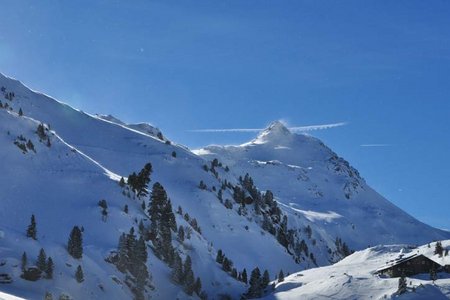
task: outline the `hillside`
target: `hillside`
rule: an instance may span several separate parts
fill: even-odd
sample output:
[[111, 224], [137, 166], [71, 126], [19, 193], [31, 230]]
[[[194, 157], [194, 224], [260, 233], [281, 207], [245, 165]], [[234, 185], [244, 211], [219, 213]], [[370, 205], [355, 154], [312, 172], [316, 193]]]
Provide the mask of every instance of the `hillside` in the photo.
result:
[[258, 188], [272, 190], [286, 210], [295, 215], [302, 216], [320, 227], [326, 234], [342, 238], [353, 249], [362, 249], [370, 245], [402, 243], [421, 244], [446, 237], [448, 233], [434, 229], [418, 221], [388, 201], [368, 186], [357, 170], [317, 139], [309, 135], [292, 133], [280, 122], [274, 122], [255, 139], [240, 146], [211, 146], [195, 151], [199, 155], [208, 159], [217, 158], [227, 164], [238, 175], [249, 173]]
[[[1, 99], [0, 120], [0, 174], [4, 174], [0, 187], [0, 274], [8, 274], [12, 282], [0, 285], [0, 291], [29, 299], [41, 299], [47, 291], [56, 297], [64, 293], [74, 299], [100, 298], [123, 299], [137, 297], [133, 291], [139, 279], [131, 269], [121, 270], [115, 259], [120, 252], [119, 239], [122, 234], [129, 235], [132, 227], [136, 241], [142, 236], [148, 258], [142, 261], [150, 275], [146, 281], [142, 297], [158, 299], [199, 298], [200, 290], [191, 296], [184, 283], [174, 280], [175, 260], [159, 250], [170, 242], [170, 248], [185, 262], [188, 255], [191, 259], [194, 276], [201, 280], [201, 291], [211, 299], [219, 299], [221, 294], [237, 298], [248, 289], [240, 274], [245, 269], [248, 274], [256, 267], [269, 272], [271, 280], [281, 270], [292, 273], [302, 269], [328, 265], [341, 259], [353, 249], [357, 250], [376, 243], [423, 243], [428, 240], [449, 238], [450, 234], [421, 223], [394, 206], [367, 186], [356, 170], [316, 139], [308, 136], [292, 134], [279, 121], [273, 124], [247, 145], [228, 147], [213, 146], [193, 152], [168, 140], [159, 129], [147, 124], [127, 124], [111, 116], [94, 116], [75, 109], [48, 96], [32, 91], [19, 82], [0, 74]], [[151, 206], [152, 188], [157, 182], [161, 184], [170, 201], [176, 227], [153, 237]], [[27, 267], [33, 267], [41, 247], [54, 261], [53, 278], [30, 281], [22, 279], [21, 257], [25, 251], [28, 259]], [[131, 184], [121, 184], [131, 173], [141, 174], [147, 162], [151, 164], [148, 186], [149, 195], [138, 193]], [[67, 247], [69, 235], [75, 225], [83, 229], [83, 257], [77, 259], [68, 254]], [[36, 217], [37, 229], [36, 240], [25, 235], [32, 215]], [[74, 275], [79, 264], [83, 268], [84, 282], [77, 282]], [[231, 263], [216, 263], [219, 249]], [[180, 238], [180, 225], [186, 237]]]
[[[426, 245], [416, 248], [404, 245], [378, 246], [356, 252], [343, 260], [331, 266], [308, 270], [293, 274], [285, 278], [285, 282], [277, 283], [273, 294], [267, 295], [264, 299], [354, 299], [450, 299], [450, 274], [442, 272], [437, 274], [437, 280], [433, 282], [428, 274], [421, 274], [406, 278], [407, 284], [407, 291], [399, 296], [397, 293], [399, 278], [391, 278], [376, 274], [378, 269], [395, 260], [411, 254], [422, 254], [434, 260], [440, 261], [445, 259], [450, 263], [450, 256], [440, 257], [434, 254], [434, 242], [431, 248]], [[444, 249], [450, 249], [450, 240], [442, 242]]]

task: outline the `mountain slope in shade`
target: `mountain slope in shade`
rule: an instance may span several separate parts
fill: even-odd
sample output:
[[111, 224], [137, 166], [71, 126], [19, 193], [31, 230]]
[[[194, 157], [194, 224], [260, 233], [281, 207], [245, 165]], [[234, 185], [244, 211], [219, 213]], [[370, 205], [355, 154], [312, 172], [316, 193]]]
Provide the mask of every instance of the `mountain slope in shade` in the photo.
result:
[[[114, 118], [87, 114], [40, 93], [32, 91], [19, 82], [0, 74], [0, 96], [3, 108], [8, 103], [8, 108], [0, 109], [0, 174], [4, 174], [0, 186], [0, 273], [10, 274], [14, 282], [0, 286], [2, 292], [32, 299], [41, 299], [47, 290], [56, 297], [64, 291], [76, 299], [98, 298], [125, 299], [133, 297], [125, 283], [125, 275], [104, 260], [117, 248], [119, 236], [133, 227], [137, 230], [140, 219], [148, 225], [148, 216], [141, 203], [149, 204], [149, 197], [139, 199], [117, 184], [119, 179], [139, 170], [149, 161], [153, 167], [150, 186], [157, 181], [164, 185], [175, 211], [178, 206], [198, 222], [202, 232], [197, 232], [184, 216], [176, 214], [177, 223], [193, 233], [190, 239], [181, 242], [172, 233], [172, 242], [182, 258], [191, 255], [195, 276], [200, 277], [204, 291], [214, 300], [225, 294], [237, 299], [249, 287], [222, 270], [216, 260], [217, 250], [222, 250], [239, 272], [245, 268], [249, 276], [253, 268], [267, 269], [272, 277], [281, 269], [286, 273], [329, 264], [343, 257], [334, 241], [339, 237], [356, 250], [374, 242], [373, 233], [378, 229], [382, 234], [375, 239], [381, 243], [396, 241], [417, 243], [449, 236], [449, 234], [419, 223], [370, 189], [355, 170], [315, 138], [290, 133], [281, 123], [274, 123], [255, 140], [242, 146], [226, 147], [209, 147], [200, 151], [201, 156], [158, 136], [159, 130], [149, 125], [128, 125]], [[286, 216], [296, 244], [301, 241], [306, 249], [296, 255], [292, 248], [282, 246], [275, 236], [262, 229], [263, 218], [250, 204], [243, 209], [233, 201], [233, 187], [242, 186], [239, 177], [249, 172], [260, 192], [272, 189], [282, 216]], [[173, 284], [170, 267], [155, 256], [149, 241], [147, 266], [152, 276], [145, 295], [157, 299], [188, 299], [181, 286]], [[27, 251], [30, 265], [34, 263], [40, 247], [55, 260], [55, 279], [30, 282], [20, 279], [20, 256]], [[80, 260], [71, 259], [66, 250], [68, 235], [73, 225], [84, 226], [84, 257]], [[24, 236], [32, 213], [37, 217], [38, 240], [34, 241]], [[80, 285], [73, 279], [77, 264], [82, 265], [86, 280]], [[98, 203], [102, 198], [108, 202], [108, 217], [103, 221]], [[37, 126], [44, 123], [50, 143], [38, 137]], [[35, 148], [18, 148], [22, 144], [27, 144], [29, 139]], [[219, 157], [220, 165], [211, 168], [212, 160]], [[125, 205], [129, 206], [128, 215], [122, 211]], [[226, 200], [233, 202], [231, 207], [226, 207]], [[205, 188], [199, 189], [199, 182], [204, 182]], [[374, 218], [370, 224], [363, 218]], [[399, 218], [398, 223], [389, 219]]]

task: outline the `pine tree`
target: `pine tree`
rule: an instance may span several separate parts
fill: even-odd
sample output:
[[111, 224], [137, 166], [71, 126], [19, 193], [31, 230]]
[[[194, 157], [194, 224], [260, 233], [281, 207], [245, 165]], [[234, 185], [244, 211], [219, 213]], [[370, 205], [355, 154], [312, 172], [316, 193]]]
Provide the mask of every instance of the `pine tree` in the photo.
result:
[[185, 234], [183, 226], [180, 225], [178, 231], [178, 238], [180, 242], [183, 242], [185, 238]]
[[129, 205], [125, 205], [123, 210], [127, 215], [129, 211], [128, 206]]
[[183, 284], [184, 283], [183, 280], [184, 278], [182, 261], [180, 256], [177, 251], [174, 255], [174, 259], [172, 271], [172, 279], [175, 283], [179, 284]]
[[280, 270], [279, 274], [278, 275], [278, 282], [283, 282], [284, 280], [284, 275], [283, 270]]
[[398, 285], [398, 289], [397, 294], [402, 294], [406, 292], [407, 288], [407, 282], [404, 274], [403, 273], [399, 279]]
[[175, 214], [173, 213], [171, 201], [170, 199], [166, 198], [162, 207], [161, 214], [161, 226], [165, 226], [167, 227], [174, 232], [177, 232], [177, 226], [175, 218]]
[[148, 185], [150, 181], [150, 175], [152, 171], [152, 167], [151, 163], [147, 163], [138, 175], [138, 182], [139, 182], [138, 186], [137, 195], [138, 197], [145, 196], [149, 193], [147, 191]]
[[231, 270], [231, 264], [228, 258], [226, 257], [223, 258], [222, 269], [226, 272], [230, 272]]
[[36, 265], [41, 272], [44, 272], [46, 269], [46, 262], [47, 258], [45, 252], [43, 248], [41, 248], [36, 262]]
[[119, 271], [124, 272], [125, 272], [127, 267], [128, 261], [127, 237], [124, 232], [119, 238], [118, 251], [118, 259], [116, 265]]
[[53, 277], [54, 265], [53, 261], [51, 257], [49, 257], [46, 264], [46, 270], [45, 268], [46, 278], [48, 279], [52, 279]]
[[185, 261], [183, 270], [184, 276], [183, 275], [184, 281], [184, 288], [185, 292], [189, 295], [192, 295], [195, 289], [195, 280], [192, 268], [192, 263], [191, 258], [188, 254]]
[[35, 240], [37, 239], [36, 237], [37, 233], [35, 217], [33, 213], [31, 216], [31, 222], [27, 229], [27, 237], [31, 238]]
[[268, 271], [269, 270], [265, 270], [263, 274], [261, 284], [262, 284], [262, 288], [263, 290], [267, 287], [270, 282], [270, 277]]
[[436, 241], [434, 253], [436, 255], [440, 255], [438, 256], [442, 257], [444, 249], [443, 250], [442, 244], [439, 240], [437, 243]]
[[26, 252], [23, 252], [21, 259], [21, 269], [23, 273], [26, 270], [27, 266], [27, 256]]
[[143, 235], [145, 232], [145, 226], [142, 219], [139, 222], [138, 226], [139, 234]]
[[246, 269], [244, 268], [241, 274], [242, 283], [243, 281], [246, 285], [248, 282], [248, 277]]
[[70, 255], [75, 258], [78, 259], [82, 258], [83, 251], [82, 244], [82, 233], [78, 226], [74, 226], [70, 234], [67, 248]]
[[433, 265], [431, 269], [430, 270], [430, 281], [431, 279], [434, 283], [435, 280], [437, 280], [437, 274], [435, 266]]
[[220, 248], [217, 253], [216, 260], [217, 263], [222, 264], [224, 260], [224, 256], [222, 251]]
[[18, 114], [19, 116], [23, 116], [23, 112], [21, 108], [20, 107]]
[[80, 265], [78, 265], [75, 275], [75, 278], [78, 283], [80, 283], [84, 281], [84, 274], [82, 269]]
[[37, 128], [37, 132], [36, 132], [41, 140], [44, 140], [47, 135], [46, 135], [44, 126], [41, 122], [41, 124], [39, 124]]
[[232, 268], [231, 272], [231, 276], [236, 279], [238, 278], [237, 268], [236, 270], [236, 268]]
[[51, 293], [47, 291], [45, 294], [44, 299], [45, 300], [53, 300], [53, 295]]
[[250, 298], [257, 298], [261, 297], [262, 293], [261, 284], [261, 275], [260, 271], [258, 267], [256, 267], [251, 273], [250, 279], [249, 282], [250, 287], [249, 288], [246, 295]]
[[176, 232], [177, 228], [174, 214], [172, 210], [171, 202], [168, 198], [166, 192], [161, 184], [157, 182], [153, 186], [150, 205], [148, 210], [150, 217], [151, 224], [150, 225], [150, 234], [155, 245], [157, 255], [162, 256], [164, 260], [170, 264], [173, 262], [173, 250], [171, 232], [172, 231]]
[[119, 186], [123, 188], [125, 185], [125, 181], [123, 177], [122, 176], [119, 182]]
[[200, 296], [202, 287], [201, 280], [198, 276], [197, 278], [194, 285], [194, 290], [196, 294]]

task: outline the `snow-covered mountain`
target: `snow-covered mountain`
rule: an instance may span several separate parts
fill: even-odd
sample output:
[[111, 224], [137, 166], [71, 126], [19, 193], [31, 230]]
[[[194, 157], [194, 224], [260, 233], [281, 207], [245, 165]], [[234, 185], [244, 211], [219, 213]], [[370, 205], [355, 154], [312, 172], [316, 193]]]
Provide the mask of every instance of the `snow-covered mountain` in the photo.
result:
[[[120, 179], [141, 171], [147, 163], [152, 163], [149, 191], [156, 182], [160, 182], [170, 199], [177, 226], [182, 227], [187, 236], [181, 239], [179, 230], [173, 230], [169, 236], [174, 250], [184, 262], [188, 255], [192, 260], [193, 274], [201, 280], [201, 291], [211, 299], [219, 299], [225, 295], [238, 299], [248, 288], [240, 274], [245, 267], [247, 274], [256, 267], [269, 272], [271, 279], [281, 269], [288, 274], [302, 269], [327, 265], [340, 259], [352, 249], [356, 250], [379, 243], [422, 243], [435, 239], [450, 238], [450, 233], [438, 230], [421, 223], [391, 204], [367, 186], [356, 171], [314, 137], [292, 134], [279, 122], [274, 123], [250, 143], [239, 146], [212, 146], [193, 152], [162, 137], [161, 130], [147, 124], [129, 125], [111, 116], [90, 115], [29, 89], [19, 82], [0, 74], [0, 153], [2, 178], [0, 185], [0, 281], [9, 282], [0, 285], [0, 291], [29, 299], [41, 299], [47, 291], [55, 297], [65, 294], [75, 299], [125, 299], [135, 297], [136, 278], [131, 271], [122, 271], [114, 259], [119, 247], [119, 238], [134, 228], [137, 239], [142, 231], [148, 255], [145, 264], [150, 274], [144, 289], [144, 298], [167, 299], [198, 297], [196, 293], [188, 297], [185, 284], [173, 279], [177, 263], [165, 261], [157, 251], [160, 241], [151, 236], [150, 196], [134, 194], [130, 185], [120, 183]], [[32, 268], [42, 247], [54, 263], [53, 278], [30, 281], [21, 278], [23, 272], [21, 258], [25, 251], [28, 258], [26, 268]], [[83, 230], [83, 258], [75, 259], [67, 251], [68, 236], [75, 225]], [[36, 240], [25, 235], [32, 214], [36, 217]], [[80, 283], [74, 277], [79, 264], [83, 269], [84, 281]], [[225, 266], [223, 256], [216, 262], [219, 251], [233, 264]]]
[[292, 133], [279, 121], [273, 123], [254, 140], [239, 146], [210, 146], [194, 152], [209, 160], [216, 158], [228, 165], [237, 176], [248, 172], [260, 189], [273, 191], [279, 201], [288, 212], [305, 218], [313, 223], [323, 234], [341, 238], [353, 249], [361, 249], [371, 245], [400, 243], [422, 244], [431, 240], [441, 239], [448, 234], [435, 230], [415, 219], [388, 201], [368, 186], [357, 170], [316, 138], [308, 135]]
[[[337, 263], [331, 266], [317, 268], [296, 273], [286, 277], [284, 281], [276, 284], [273, 293], [267, 295], [264, 299], [277, 299], [281, 300], [296, 299], [399, 299], [398, 291], [399, 287], [399, 278], [391, 278], [378, 274], [377, 269], [384, 267], [388, 263], [403, 258], [408, 255], [424, 255], [437, 262], [445, 261], [450, 265], [450, 256], [439, 257], [434, 251], [434, 245], [426, 245], [416, 248], [406, 245], [391, 245], [389, 246], [377, 246], [364, 250], [356, 252]], [[434, 283], [430, 278], [430, 274], [420, 274], [406, 278], [407, 287], [405, 292], [401, 294], [400, 299], [450, 299], [450, 274], [443, 272], [437, 274]], [[450, 249], [450, 240], [441, 242], [444, 249]]]
[[158, 138], [163, 141], [167, 141], [167, 140], [163, 135], [160, 129], [155, 127], [152, 125], [147, 123], [127, 124], [112, 115], [108, 114], [110, 115], [97, 115], [98, 117], [102, 119], [116, 124], [121, 125], [140, 132]]

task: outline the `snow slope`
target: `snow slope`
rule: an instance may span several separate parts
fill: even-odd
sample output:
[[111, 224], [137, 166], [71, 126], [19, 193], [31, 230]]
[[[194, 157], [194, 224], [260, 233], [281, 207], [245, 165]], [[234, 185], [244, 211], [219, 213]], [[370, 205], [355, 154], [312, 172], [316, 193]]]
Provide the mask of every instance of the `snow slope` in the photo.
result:
[[237, 175], [250, 174], [259, 188], [272, 190], [286, 210], [308, 219], [329, 235], [342, 238], [353, 249], [363, 249], [370, 245], [400, 243], [421, 244], [433, 240], [448, 238], [448, 232], [440, 231], [418, 221], [388, 201], [368, 186], [356, 170], [319, 140], [308, 135], [291, 133], [281, 122], [274, 122], [254, 140], [239, 146], [211, 146], [195, 151], [199, 155], [208, 159], [217, 158], [227, 164]]
[[[398, 278], [385, 277], [375, 274], [376, 270], [386, 265], [387, 262], [415, 253], [423, 254], [435, 260], [448, 260], [450, 256], [439, 258], [434, 252], [434, 242], [430, 248], [426, 245], [416, 248], [405, 245], [379, 246], [356, 252], [337, 263], [331, 266], [313, 269], [293, 274], [285, 278], [285, 281], [277, 284], [273, 293], [265, 297], [265, 299], [370, 299], [450, 299], [450, 273], [438, 273], [438, 278], [434, 283], [430, 279], [429, 274], [421, 274], [407, 279], [407, 292], [399, 296], [396, 293], [398, 289]], [[450, 249], [450, 240], [441, 242], [444, 248]]]
[[[150, 135], [83, 113], [44, 95], [32, 92], [17, 81], [1, 76], [0, 85], [16, 94], [13, 100], [2, 100], [3, 104], [8, 103], [13, 110], [0, 109], [1, 145], [0, 149], [2, 182], [0, 192], [1, 205], [0, 216], [0, 229], [3, 233], [0, 239], [1, 258], [7, 263], [0, 270], [14, 274], [14, 284], [2, 286], [1, 289], [28, 298], [41, 298], [47, 289], [57, 294], [65, 290], [76, 298], [96, 297], [114, 299], [131, 298], [130, 292], [121, 285], [115, 284], [111, 277], [124, 278], [113, 266], [104, 262], [104, 258], [117, 247], [118, 238], [122, 232], [128, 232], [131, 226], [137, 226], [136, 221], [147, 217], [140, 207], [142, 202], [125, 197], [117, 183], [118, 179], [140, 169], [149, 161], [153, 166], [152, 183], [158, 181], [162, 183], [172, 201], [174, 210], [179, 206], [197, 220], [202, 230], [202, 236], [194, 232], [192, 239], [178, 246], [180, 253], [192, 256], [194, 273], [202, 279], [204, 289], [211, 297], [223, 293], [238, 297], [246, 288], [243, 284], [232, 278], [215, 263], [216, 250], [221, 249], [232, 260], [239, 271], [246, 267], [248, 271], [257, 266], [268, 270], [273, 274], [281, 268], [292, 272], [297, 269], [291, 255], [270, 234], [264, 234], [259, 225], [224, 207], [211, 190], [199, 190], [198, 185], [201, 179], [210, 187], [221, 187], [218, 179], [203, 170], [205, 160], [181, 147], [166, 143]], [[19, 278], [20, 270], [18, 266], [21, 254], [26, 251], [32, 262], [42, 246], [54, 260], [58, 276], [51, 282], [28, 283]], [[67, 254], [65, 248], [70, 230], [75, 224], [85, 227], [85, 246], [86, 257], [81, 261], [87, 279], [83, 285], [76, 284], [73, 278], [75, 263]], [[186, 297], [180, 289], [171, 283], [169, 268], [150, 254], [148, 265], [153, 277], [152, 283], [155, 289], [147, 292], [159, 299], [175, 298], [180, 293]], [[50, 148], [40, 142], [35, 132], [40, 121], [49, 124], [52, 131]], [[32, 213], [36, 215], [38, 226], [38, 242], [30, 240], [23, 235]], [[36, 150], [24, 154], [13, 142], [21, 135], [32, 140]], [[109, 213], [107, 222], [103, 222], [97, 202], [101, 199], [107, 199]], [[131, 209], [127, 216], [121, 211], [126, 203]], [[189, 226], [181, 217], [177, 215], [178, 224]], [[278, 261], [268, 261], [263, 258], [275, 255]], [[24, 114], [21, 118], [17, 113], [20, 108]], [[98, 289], [100, 283], [105, 290]], [[171, 155], [175, 150], [176, 158]]]
[[[248, 273], [257, 266], [262, 270], [267, 269], [273, 277], [280, 269], [290, 273], [317, 265], [326, 265], [341, 258], [334, 242], [339, 236], [356, 250], [375, 242], [419, 242], [446, 237], [450, 235], [420, 223], [392, 205], [369, 188], [354, 170], [314, 138], [292, 134], [277, 122], [255, 140], [245, 145], [234, 147], [209, 147], [200, 151], [201, 156], [158, 136], [159, 130], [149, 125], [128, 125], [113, 117], [89, 115], [45, 95], [32, 91], [21, 83], [0, 74], [1, 102], [8, 105], [9, 109], [0, 109], [0, 174], [3, 174], [0, 187], [0, 273], [12, 274], [13, 283], [0, 285], [0, 291], [29, 299], [41, 299], [46, 291], [52, 292], [55, 297], [64, 292], [76, 299], [132, 299], [131, 291], [124, 285], [124, 275], [104, 260], [112, 250], [116, 250], [119, 236], [148, 217], [141, 207], [142, 200], [148, 204], [148, 198], [136, 199], [117, 184], [117, 180], [139, 170], [150, 161], [154, 171], [151, 176], [151, 183], [160, 182], [167, 191], [175, 210], [179, 206], [200, 224], [201, 234], [193, 230], [192, 237], [180, 244], [173, 235], [173, 243], [183, 258], [187, 255], [192, 256], [194, 273], [201, 278], [203, 287], [210, 299], [219, 299], [223, 293], [237, 299], [249, 287], [229, 276], [214, 260], [220, 248], [240, 272], [245, 267]], [[243, 215], [235, 204], [230, 210], [219, 200], [217, 192], [226, 181], [239, 186], [239, 176], [251, 173], [260, 192], [271, 188], [298, 241], [303, 240], [315, 259], [304, 253], [296, 257], [278, 242], [276, 237], [261, 229], [261, 218], [250, 208]], [[147, 265], [152, 278], [146, 295], [155, 299], [188, 299], [181, 287], [172, 283], [169, 268], [149, 250]], [[29, 282], [20, 278], [20, 257], [25, 250], [32, 265], [41, 246], [55, 261], [55, 279]], [[72, 259], [65, 250], [69, 233], [73, 225], [84, 226], [84, 257], [80, 260]], [[32, 213], [37, 217], [38, 241], [26, 238], [25, 233]], [[37, 136], [36, 129], [41, 122], [49, 126], [50, 147]], [[97, 202], [102, 199], [108, 200], [108, 219], [103, 222]], [[217, 175], [203, 169], [216, 156], [224, 166], [216, 168]], [[74, 280], [74, 272], [78, 264], [82, 265], [86, 280], [81, 285]], [[14, 142], [23, 143], [29, 140], [33, 143], [35, 150], [22, 151]], [[232, 199], [232, 189], [223, 189], [223, 199]], [[193, 229], [181, 216], [176, 215], [178, 224]], [[124, 204], [129, 206], [129, 214], [123, 212]], [[207, 186], [199, 190], [200, 180]], [[367, 218], [372, 218], [372, 223], [365, 226]], [[14, 92], [12, 99], [4, 98]]]

